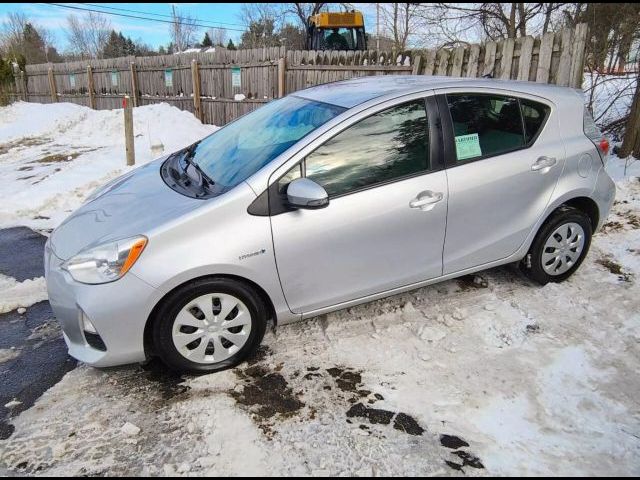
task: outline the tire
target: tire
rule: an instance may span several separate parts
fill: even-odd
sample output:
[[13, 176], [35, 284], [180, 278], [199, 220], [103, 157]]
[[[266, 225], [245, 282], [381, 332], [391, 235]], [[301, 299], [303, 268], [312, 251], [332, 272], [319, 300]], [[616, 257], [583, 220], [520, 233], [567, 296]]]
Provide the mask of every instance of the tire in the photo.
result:
[[[179, 372], [202, 373], [210, 373], [234, 367], [254, 353], [262, 341], [266, 328], [267, 318], [266, 309], [258, 294], [249, 286], [239, 281], [225, 278], [206, 278], [193, 281], [177, 289], [164, 299], [154, 318], [152, 336], [156, 353], [168, 367]], [[244, 324], [225, 328], [225, 325], [234, 325], [241, 322]], [[230, 311], [230, 305], [235, 305]]]
[[[560, 206], [546, 221], [537, 234], [531, 246], [528, 254], [520, 265], [525, 275], [539, 284], [544, 285], [550, 282], [558, 283], [567, 279], [578, 269], [589, 250], [592, 234], [592, 226], [589, 217], [581, 211], [575, 208], [567, 206]], [[571, 237], [568, 244], [564, 243], [567, 236]], [[582, 242], [576, 239], [582, 234]], [[576, 245], [575, 249], [570, 246]]]

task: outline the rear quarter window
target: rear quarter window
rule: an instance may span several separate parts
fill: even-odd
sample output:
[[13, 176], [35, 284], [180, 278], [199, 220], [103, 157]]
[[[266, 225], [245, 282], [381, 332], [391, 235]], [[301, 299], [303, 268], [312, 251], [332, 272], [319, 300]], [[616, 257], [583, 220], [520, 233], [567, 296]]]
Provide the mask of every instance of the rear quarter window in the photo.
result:
[[525, 141], [527, 145], [531, 145], [542, 131], [550, 112], [550, 107], [541, 103], [525, 99], [520, 99], [520, 103], [523, 120], [525, 128]]
[[602, 133], [599, 128], [596, 124], [589, 110], [585, 106], [583, 117], [583, 128], [585, 135], [593, 141], [598, 142], [603, 137]]

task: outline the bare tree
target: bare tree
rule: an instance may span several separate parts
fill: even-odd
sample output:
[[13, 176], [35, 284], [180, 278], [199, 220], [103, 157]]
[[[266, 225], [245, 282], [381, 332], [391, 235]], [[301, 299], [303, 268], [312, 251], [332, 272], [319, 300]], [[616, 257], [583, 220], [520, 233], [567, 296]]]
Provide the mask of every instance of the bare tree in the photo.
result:
[[77, 16], [72, 14], [67, 17], [67, 27], [66, 31], [71, 51], [82, 58], [101, 58], [104, 47], [107, 44], [112, 27], [110, 21], [103, 15], [93, 12], [89, 12], [82, 17]]
[[26, 15], [20, 12], [9, 12], [6, 19], [3, 23], [0, 33], [0, 49], [5, 52], [5, 54], [12, 56], [19, 54], [23, 54], [23, 52], [19, 51], [25, 26], [28, 22]]
[[414, 34], [417, 28], [419, 5], [415, 3], [385, 3], [380, 5], [382, 22], [385, 34], [393, 38], [393, 47], [395, 50], [402, 51], [406, 50], [407, 45], [410, 35]]
[[531, 3], [513, 2], [511, 3], [446, 3], [420, 4], [417, 14], [421, 19], [420, 30], [428, 32], [430, 43], [436, 46], [451, 46], [461, 43], [482, 41], [486, 39], [495, 40], [503, 38], [515, 38], [527, 35], [545, 33], [561, 15], [562, 7], [568, 5], [564, 3]]
[[198, 31], [195, 18], [187, 14], [180, 12], [174, 5], [172, 8], [172, 22], [170, 26], [170, 33], [173, 44], [174, 44], [179, 52], [183, 51], [194, 44], [196, 35]]
[[0, 29], [0, 52], [9, 57], [16, 58], [22, 55], [27, 63], [38, 63], [61, 60], [54, 46], [54, 36], [50, 31], [35, 23], [30, 21], [26, 15], [20, 12], [9, 12]]
[[324, 2], [319, 2], [315, 3], [289, 3], [285, 4], [285, 11], [292, 14], [296, 17], [300, 24], [306, 31], [309, 26], [309, 17], [318, 13], [326, 6], [330, 4]]
[[228, 39], [228, 33], [226, 29], [222, 28], [213, 28], [208, 30], [209, 35], [214, 46], [226, 46]]

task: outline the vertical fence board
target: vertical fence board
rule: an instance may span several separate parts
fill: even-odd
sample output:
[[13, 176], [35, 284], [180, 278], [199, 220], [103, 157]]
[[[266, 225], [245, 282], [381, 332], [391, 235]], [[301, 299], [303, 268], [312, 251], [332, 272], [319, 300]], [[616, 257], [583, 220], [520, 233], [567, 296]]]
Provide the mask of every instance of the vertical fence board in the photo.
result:
[[485, 46], [484, 68], [483, 71], [482, 76], [493, 75], [495, 62], [496, 58], [497, 48], [497, 44], [494, 42], [488, 42]]
[[538, 57], [538, 65], [536, 75], [536, 82], [543, 83], [548, 83], [550, 76], [551, 62], [552, 58], [554, 41], [554, 33], [549, 32], [544, 34], [541, 40]]
[[477, 77], [478, 69], [478, 64], [480, 53], [480, 45], [471, 45], [469, 53], [469, 58], [467, 64], [466, 76], [472, 78]]
[[515, 40], [511, 38], [508, 38], [503, 41], [502, 48], [502, 53], [500, 67], [500, 79], [509, 79], [511, 76], [511, 71], [513, 60], [515, 45]]
[[462, 67], [464, 58], [465, 46], [456, 48], [454, 53], [451, 71], [451, 76], [458, 77], [462, 76]]
[[571, 68], [570, 72], [569, 85], [575, 88], [582, 88], [582, 83], [584, 68], [584, 57], [586, 49], [587, 35], [588, 28], [587, 24], [580, 24], [576, 26], [571, 57]]
[[572, 30], [568, 29], [562, 30], [561, 43], [561, 51], [560, 58], [556, 80], [556, 84], [563, 86], [569, 86], [571, 65], [572, 39]]
[[534, 42], [534, 38], [530, 36], [526, 36], [522, 40], [519, 59], [517, 79], [524, 81], [528, 81], [532, 58], [533, 52]]

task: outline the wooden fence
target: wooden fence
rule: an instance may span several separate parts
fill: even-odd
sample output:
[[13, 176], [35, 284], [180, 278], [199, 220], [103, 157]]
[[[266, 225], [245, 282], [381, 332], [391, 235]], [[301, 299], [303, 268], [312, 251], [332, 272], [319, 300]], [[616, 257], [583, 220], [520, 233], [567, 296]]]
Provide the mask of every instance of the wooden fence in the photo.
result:
[[[222, 125], [270, 100], [313, 85], [368, 75], [409, 74], [478, 77], [490, 75], [494, 78], [525, 80], [581, 88], [587, 36], [587, 24], [579, 24], [575, 30], [567, 29], [535, 38], [530, 36], [448, 49], [414, 51], [410, 53], [369, 51], [357, 52], [335, 51], [289, 51], [283, 47], [231, 51], [222, 48], [215, 52], [147, 57], [126, 57], [55, 64], [28, 65], [25, 72], [16, 72], [16, 92], [13, 96], [29, 102], [71, 102], [97, 109], [120, 108], [125, 95], [131, 96], [134, 106], [165, 102], [193, 113], [205, 123]], [[236, 94], [244, 94], [244, 100], [234, 101]]]

